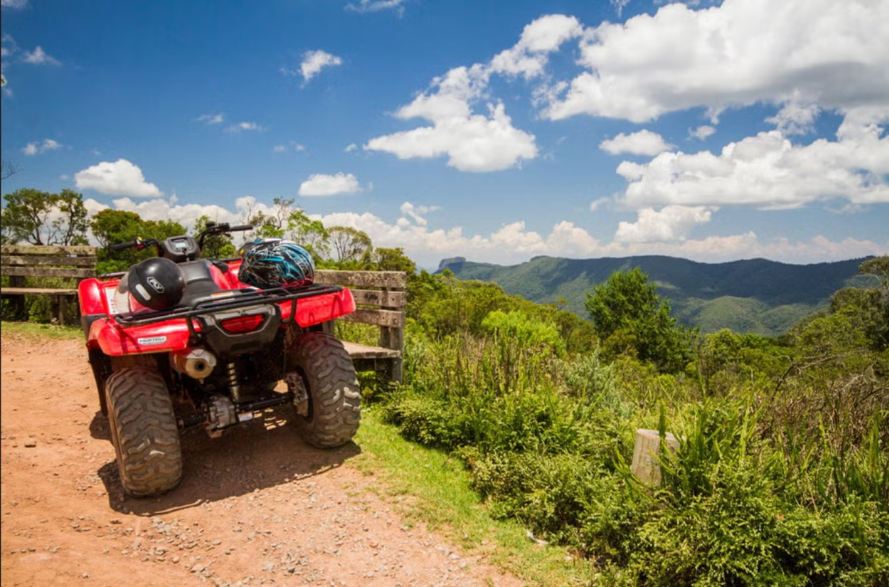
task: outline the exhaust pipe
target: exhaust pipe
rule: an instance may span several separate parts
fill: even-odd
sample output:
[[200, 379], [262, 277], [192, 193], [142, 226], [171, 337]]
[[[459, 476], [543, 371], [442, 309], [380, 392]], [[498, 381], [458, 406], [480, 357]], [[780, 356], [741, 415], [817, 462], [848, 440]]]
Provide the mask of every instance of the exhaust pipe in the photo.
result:
[[173, 353], [172, 358], [173, 367], [177, 371], [195, 379], [202, 381], [211, 374], [216, 365], [216, 356], [208, 350], [200, 348], [187, 348], [183, 350]]

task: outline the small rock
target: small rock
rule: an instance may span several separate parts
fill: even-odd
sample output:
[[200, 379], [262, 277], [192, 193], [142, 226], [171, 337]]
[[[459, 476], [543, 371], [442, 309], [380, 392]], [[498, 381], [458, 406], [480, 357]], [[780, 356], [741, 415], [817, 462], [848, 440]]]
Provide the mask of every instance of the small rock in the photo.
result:
[[36, 447], [37, 443], [36, 439], [26, 439], [24, 443], [24, 447], [31, 448]]

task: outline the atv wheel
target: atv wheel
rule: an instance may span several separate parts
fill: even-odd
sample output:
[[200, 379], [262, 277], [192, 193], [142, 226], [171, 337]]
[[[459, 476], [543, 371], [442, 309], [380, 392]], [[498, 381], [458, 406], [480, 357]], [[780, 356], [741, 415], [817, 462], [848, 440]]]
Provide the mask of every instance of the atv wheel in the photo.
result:
[[147, 497], [167, 492], [179, 484], [182, 474], [182, 458], [178, 428], [167, 386], [158, 371], [142, 366], [131, 366], [114, 372], [105, 385], [109, 422], [122, 485], [127, 494], [137, 497]]
[[360, 418], [360, 390], [352, 361], [341, 341], [325, 333], [313, 332], [302, 335], [295, 340], [289, 354], [291, 368], [296, 368], [302, 376], [308, 395], [308, 415], [296, 415], [296, 424], [305, 441], [316, 447], [329, 448], [340, 446], [350, 441], [358, 430]]

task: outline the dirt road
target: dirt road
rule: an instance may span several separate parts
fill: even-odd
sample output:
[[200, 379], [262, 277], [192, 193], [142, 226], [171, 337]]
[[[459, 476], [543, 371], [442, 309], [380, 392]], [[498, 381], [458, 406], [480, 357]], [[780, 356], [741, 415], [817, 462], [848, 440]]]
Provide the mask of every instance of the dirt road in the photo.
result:
[[76, 340], [37, 340], [7, 335], [2, 337], [2, 498], [0, 520], [2, 535], [2, 577], [4, 586], [92, 585], [108, 587], [214, 585], [441, 586], [523, 585], [477, 557], [469, 557], [421, 525], [409, 527], [382, 495], [381, 480], [350, 467], [349, 460], [362, 451], [355, 443], [329, 452], [306, 446], [288, 422], [286, 409], [211, 441], [200, 429], [183, 435], [185, 467], [183, 485], [164, 497], [144, 500], [127, 498], [121, 488], [106, 420], [98, 412], [97, 395], [82, 343]]

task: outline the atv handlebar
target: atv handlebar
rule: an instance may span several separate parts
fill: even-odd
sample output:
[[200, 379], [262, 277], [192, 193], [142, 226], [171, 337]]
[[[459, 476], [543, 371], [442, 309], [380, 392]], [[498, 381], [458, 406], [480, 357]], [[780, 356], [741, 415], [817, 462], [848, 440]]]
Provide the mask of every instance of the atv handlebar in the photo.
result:
[[253, 225], [242, 225], [230, 226], [229, 223], [221, 223], [217, 224], [211, 221], [207, 223], [207, 228], [201, 232], [197, 239], [199, 247], [203, 250], [204, 239], [209, 236], [222, 233], [253, 230]]
[[110, 245], [108, 248], [112, 251], [118, 251], [134, 247], [141, 250], [148, 246], [154, 245], [156, 246], [159, 242], [155, 239], [146, 239], [148, 240], [136, 239], [138, 240]]

